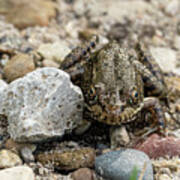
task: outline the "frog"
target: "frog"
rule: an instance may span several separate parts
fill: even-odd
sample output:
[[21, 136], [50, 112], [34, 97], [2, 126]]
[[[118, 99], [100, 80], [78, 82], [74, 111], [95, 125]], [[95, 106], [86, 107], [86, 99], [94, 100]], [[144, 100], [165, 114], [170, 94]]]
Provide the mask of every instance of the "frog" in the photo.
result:
[[148, 52], [144, 50], [142, 43], [137, 42], [134, 48], [136, 52], [136, 56], [129, 53], [128, 49], [122, 47], [118, 42], [114, 41], [110, 42], [99, 49], [92, 52], [92, 51], [96, 46], [97, 41], [91, 41], [86, 47], [77, 47], [69, 54], [65, 58], [60, 67], [63, 70], [69, 73], [74, 84], [80, 86], [84, 95], [85, 103], [83, 118], [89, 121], [97, 121], [112, 126], [119, 126], [133, 122], [140, 123], [136, 119], [141, 119], [143, 112], [147, 111], [151, 113], [155, 120], [155, 124], [157, 124], [157, 129], [165, 129], [165, 119], [163, 109], [160, 103], [161, 99], [166, 99], [167, 94], [167, 90], [162, 71], [154, 59]]

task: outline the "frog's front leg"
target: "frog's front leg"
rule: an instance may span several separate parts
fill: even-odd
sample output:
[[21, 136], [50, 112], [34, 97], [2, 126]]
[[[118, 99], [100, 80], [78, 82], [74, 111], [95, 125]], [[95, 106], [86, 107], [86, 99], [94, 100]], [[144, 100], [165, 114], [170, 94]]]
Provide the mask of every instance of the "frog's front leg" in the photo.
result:
[[153, 117], [157, 120], [159, 127], [159, 129], [164, 129], [165, 127], [165, 120], [164, 113], [162, 109], [161, 105], [158, 99], [154, 97], [146, 97], [148, 98], [144, 98], [143, 105], [142, 109], [148, 110], [152, 112], [152, 114], [156, 117]]
[[72, 81], [76, 84], [78, 84], [74, 81], [77, 81], [79, 78], [79, 81], [81, 76], [84, 72], [84, 67], [79, 63], [77, 64], [76, 65], [76, 66], [70, 68], [66, 70], [65, 70], [70, 76]]

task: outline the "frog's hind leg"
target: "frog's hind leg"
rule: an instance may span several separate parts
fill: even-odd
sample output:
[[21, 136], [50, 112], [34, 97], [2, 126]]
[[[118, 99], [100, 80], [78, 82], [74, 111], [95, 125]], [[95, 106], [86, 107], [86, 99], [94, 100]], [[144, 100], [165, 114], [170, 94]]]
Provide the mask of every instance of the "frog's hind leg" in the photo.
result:
[[153, 57], [143, 51], [143, 50], [140, 44], [138, 43], [137, 42], [135, 49], [137, 53], [139, 62], [136, 66], [138, 67], [137, 70], [141, 72], [139, 73], [143, 76], [142, 77], [144, 83], [145, 89], [147, 92], [148, 97], [150, 95], [156, 96], [163, 97], [167, 95], [166, 89], [166, 85], [164, 81], [163, 74], [159, 66], [153, 58]]
[[148, 110], [151, 112], [154, 117], [153, 118], [157, 121], [158, 125], [157, 129], [164, 129], [165, 127], [165, 120], [164, 113], [162, 109], [161, 105], [158, 99], [154, 97], [146, 97], [148, 98], [144, 98], [143, 105], [143, 109]]

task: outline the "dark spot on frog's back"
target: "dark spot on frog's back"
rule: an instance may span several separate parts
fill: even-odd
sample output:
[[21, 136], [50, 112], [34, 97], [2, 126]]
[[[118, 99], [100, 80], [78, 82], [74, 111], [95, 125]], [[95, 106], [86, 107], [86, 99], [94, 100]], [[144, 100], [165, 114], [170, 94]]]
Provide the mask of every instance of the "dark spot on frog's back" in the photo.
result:
[[81, 110], [81, 105], [79, 103], [77, 106], [78, 111], [80, 108]]

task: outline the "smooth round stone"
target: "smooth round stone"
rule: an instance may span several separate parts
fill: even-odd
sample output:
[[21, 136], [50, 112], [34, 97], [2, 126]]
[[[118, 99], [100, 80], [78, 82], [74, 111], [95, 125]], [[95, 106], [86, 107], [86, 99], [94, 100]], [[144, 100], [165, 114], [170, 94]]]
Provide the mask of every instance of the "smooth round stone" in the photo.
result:
[[139, 177], [141, 173], [143, 170], [144, 165], [146, 162], [146, 169], [144, 173], [143, 180], [153, 180], [153, 171], [151, 162], [148, 156], [144, 153], [143, 152], [132, 149], [124, 149], [122, 150], [109, 152], [100, 156], [97, 157], [95, 161], [95, 168], [96, 172], [106, 179], [111, 180], [129, 180], [131, 176], [134, 169], [135, 167], [136, 169]]

